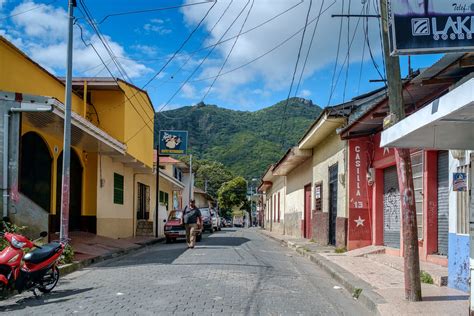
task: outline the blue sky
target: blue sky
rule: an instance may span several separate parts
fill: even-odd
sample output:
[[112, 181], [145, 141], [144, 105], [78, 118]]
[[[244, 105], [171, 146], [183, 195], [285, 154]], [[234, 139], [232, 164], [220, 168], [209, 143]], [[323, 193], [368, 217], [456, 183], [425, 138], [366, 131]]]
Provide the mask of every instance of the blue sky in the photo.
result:
[[[201, 101], [232, 109], [255, 111], [287, 98], [301, 39], [302, 31], [280, 47], [275, 48], [303, 27], [310, 2], [306, 0], [221, 0], [211, 8], [212, 2], [175, 9], [109, 17], [98, 26], [124, 71], [120, 73], [97, 36], [84, 19], [80, 10], [76, 8], [75, 15], [83, 30], [82, 37], [87, 44], [92, 43], [115, 76], [124, 77], [141, 87], [160, 70], [209, 10], [207, 17], [180, 52], [146, 88], [157, 110], [196, 104]], [[383, 71], [377, 19], [371, 19], [367, 26], [369, 42], [374, 61], [370, 58], [362, 21], [343, 19], [335, 79], [340, 74], [338, 81], [332, 79], [335, 67], [341, 20], [330, 15], [336, 13], [347, 12], [358, 13], [364, 8], [360, 1], [314, 0], [308, 20], [315, 20], [307, 29], [292, 96], [299, 79], [317, 20], [318, 24], [297, 95], [306, 98], [323, 107], [329, 104], [335, 104], [378, 87], [381, 83], [369, 83], [370, 79], [380, 79], [373, 62]], [[52, 1], [26, 1], [0, 0], [0, 33], [57, 76], [64, 75], [66, 40], [66, 0]], [[164, 0], [156, 1], [134, 0], [96, 1], [84, 0], [97, 23], [109, 14], [160, 8], [205, 1], [201, 0]], [[110, 76], [91, 46], [85, 46], [80, 37], [80, 30], [77, 25], [74, 29], [74, 74], [84, 76]], [[438, 55], [412, 56], [412, 69], [428, 67], [441, 56]], [[254, 30], [216, 46], [212, 53], [210, 49], [192, 52], [238, 34], [241, 27], [244, 32], [280, 14], [277, 18]], [[401, 57], [402, 76], [407, 74], [407, 57]], [[376, 0], [368, 0], [367, 5], [372, 15], [376, 9]], [[226, 62], [212, 89], [207, 91], [227, 58]], [[243, 67], [238, 68], [273, 49], [274, 51]], [[320, 10], [324, 11], [320, 18], [316, 19]]]

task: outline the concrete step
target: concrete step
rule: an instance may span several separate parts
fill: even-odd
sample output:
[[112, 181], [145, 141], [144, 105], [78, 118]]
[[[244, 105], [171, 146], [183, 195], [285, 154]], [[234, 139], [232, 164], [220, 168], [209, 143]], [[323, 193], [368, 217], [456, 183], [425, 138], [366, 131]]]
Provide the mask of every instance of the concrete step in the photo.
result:
[[345, 253], [347, 256], [356, 257], [362, 257], [371, 254], [384, 254], [385, 252], [385, 248], [384, 246], [380, 246], [370, 245], [372, 246], [368, 246], [349, 251]]
[[147, 236], [151, 237], [154, 235], [153, 230], [154, 229], [152, 221], [142, 220], [138, 220], [137, 223], [136, 236]]

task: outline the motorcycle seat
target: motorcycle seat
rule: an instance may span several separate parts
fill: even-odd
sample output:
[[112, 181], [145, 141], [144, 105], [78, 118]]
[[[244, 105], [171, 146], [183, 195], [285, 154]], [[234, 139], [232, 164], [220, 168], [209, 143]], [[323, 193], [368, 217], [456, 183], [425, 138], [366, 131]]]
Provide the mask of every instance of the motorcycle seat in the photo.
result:
[[61, 248], [61, 244], [56, 242], [52, 242], [44, 245], [39, 248], [37, 248], [32, 251], [28, 253], [24, 256], [24, 261], [36, 264], [46, 260], [51, 257]]

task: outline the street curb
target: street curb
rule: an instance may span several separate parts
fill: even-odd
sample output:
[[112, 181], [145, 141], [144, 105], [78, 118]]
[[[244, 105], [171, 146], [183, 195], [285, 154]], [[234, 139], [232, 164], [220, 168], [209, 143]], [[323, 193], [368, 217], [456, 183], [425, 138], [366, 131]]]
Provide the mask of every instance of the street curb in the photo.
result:
[[58, 267], [59, 268], [60, 276], [64, 276], [71, 273], [91, 265], [108, 260], [124, 256], [133, 252], [135, 252], [144, 248], [161, 242], [165, 240], [165, 238], [158, 238], [152, 240], [141, 243], [135, 244], [138, 246], [119, 250], [102, 255], [95, 257], [79, 261], [75, 261], [72, 263], [63, 265]]
[[302, 256], [307, 258], [312, 262], [321, 268], [353, 295], [357, 291], [361, 291], [357, 299], [362, 304], [370, 311], [376, 314], [379, 314], [378, 305], [385, 304], [387, 303], [385, 299], [374, 291], [374, 287], [348, 271], [336, 265], [327, 259], [317, 253], [313, 253], [290, 241], [286, 241], [261, 230], [260, 229], [260, 234], [274, 240], [287, 247], [294, 250]]

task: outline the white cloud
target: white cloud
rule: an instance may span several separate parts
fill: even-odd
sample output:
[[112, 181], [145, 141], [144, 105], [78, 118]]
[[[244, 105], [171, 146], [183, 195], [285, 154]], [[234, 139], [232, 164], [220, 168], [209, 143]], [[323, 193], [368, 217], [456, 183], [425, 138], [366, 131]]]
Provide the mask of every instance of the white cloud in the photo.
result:
[[[281, 91], [288, 89], [296, 60], [301, 37], [301, 33], [286, 44], [263, 58], [231, 74], [220, 77], [217, 82], [214, 90], [222, 99], [235, 100], [242, 86], [252, 83], [256, 83], [264, 90]], [[263, 26], [240, 37], [224, 70], [225, 71], [241, 65], [272, 49], [303, 27], [309, 3], [306, 1], [292, 10]], [[332, 18], [331, 14], [341, 13], [341, 1], [338, 1], [321, 16], [303, 78], [307, 78], [323, 68], [329, 66], [334, 63], [338, 44], [339, 26], [342, 21], [338, 18]], [[260, 0], [255, 2], [246, 25], [244, 31], [261, 23], [280, 13], [299, 2], [298, 0], [290, 1]], [[207, 44], [216, 43], [244, 6], [247, 1], [234, 1], [223, 19], [213, 30]], [[231, 40], [217, 47], [214, 54], [218, 54], [220, 58], [215, 63], [207, 62], [200, 76], [205, 77], [215, 76], [233, 43]], [[204, 5], [187, 7], [182, 9], [186, 23], [192, 27], [198, 23], [209, 7]], [[361, 21], [350, 52], [351, 62], [361, 61], [364, 38]], [[206, 28], [209, 32], [229, 3], [227, 2], [218, 2], [205, 21]], [[369, 29], [371, 44], [374, 54], [380, 54], [380, 49], [377, 23], [376, 19], [370, 19]], [[339, 67], [344, 62], [348, 49], [347, 19], [343, 19]], [[308, 27], [300, 61], [300, 72], [309, 43], [315, 23]], [[224, 38], [236, 35], [247, 11], [245, 11]], [[351, 13], [361, 13], [362, 7], [361, 1], [351, 1]], [[320, 2], [314, 2], [310, 17], [310, 21], [316, 17], [320, 8]], [[350, 20], [351, 38], [357, 22], [356, 18]], [[326, 0], [325, 9], [333, 2]], [[187, 4], [198, 0], [185, 0]], [[366, 50], [365, 58], [369, 58]], [[331, 82], [323, 82], [329, 86]]]
[[192, 85], [188, 83], [184, 84], [181, 90], [182, 95], [187, 98], [192, 99], [196, 98], [196, 88]]
[[[6, 37], [24, 51], [33, 59], [53, 73], [64, 73], [66, 62], [67, 36], [67, 13], [63, 8], [46, 5], [39, 6], [34, 1], [27, 1], [17, 6], [12, 10], [11, 14], [23, 12], [35, 7], [36, 9], [28, 12], [28, 14], [20, 14], [12, 18], [12, 25], [5, 30]], [[104, 66], [100, 66], [101, 61], [91, 46], [85, 46], [81, 39], [79, 26], [74, 28], [73, 49], [73, 68], [76, 75], [82, 74], [87, 75], [97, 74], [98, 69], [103, 68], [101, 75], [110, 76]], [[103, 35], [113, 52], [119, 59], [122, 66], [130, 78], [137, 78], [151, 71], [151, 69], [142, 64], [129, 59], [125, 48], [107, 35]], [[110, 57], [97, 35], [89, 33], [82, 19], [81, 23], [83, 31], [82, 35], [86, 43], [92, 43], [115, 76], [122, 77], [115, 66], [110, 60]]]
[[170, 29], [165, 27], [165, 21], [162, 19], [151, 19], [149, 23], [146, 23], [143, 27], [144, 30], [148, 32], [155, 32], [159, 34], [160, 35], [165, 35], [170, 33], [173, 31]]
[[299, 95], [304, 98], [310, 97], [312, 93], [311, 92], [310, 90], [304, 89], [300, 91]]

